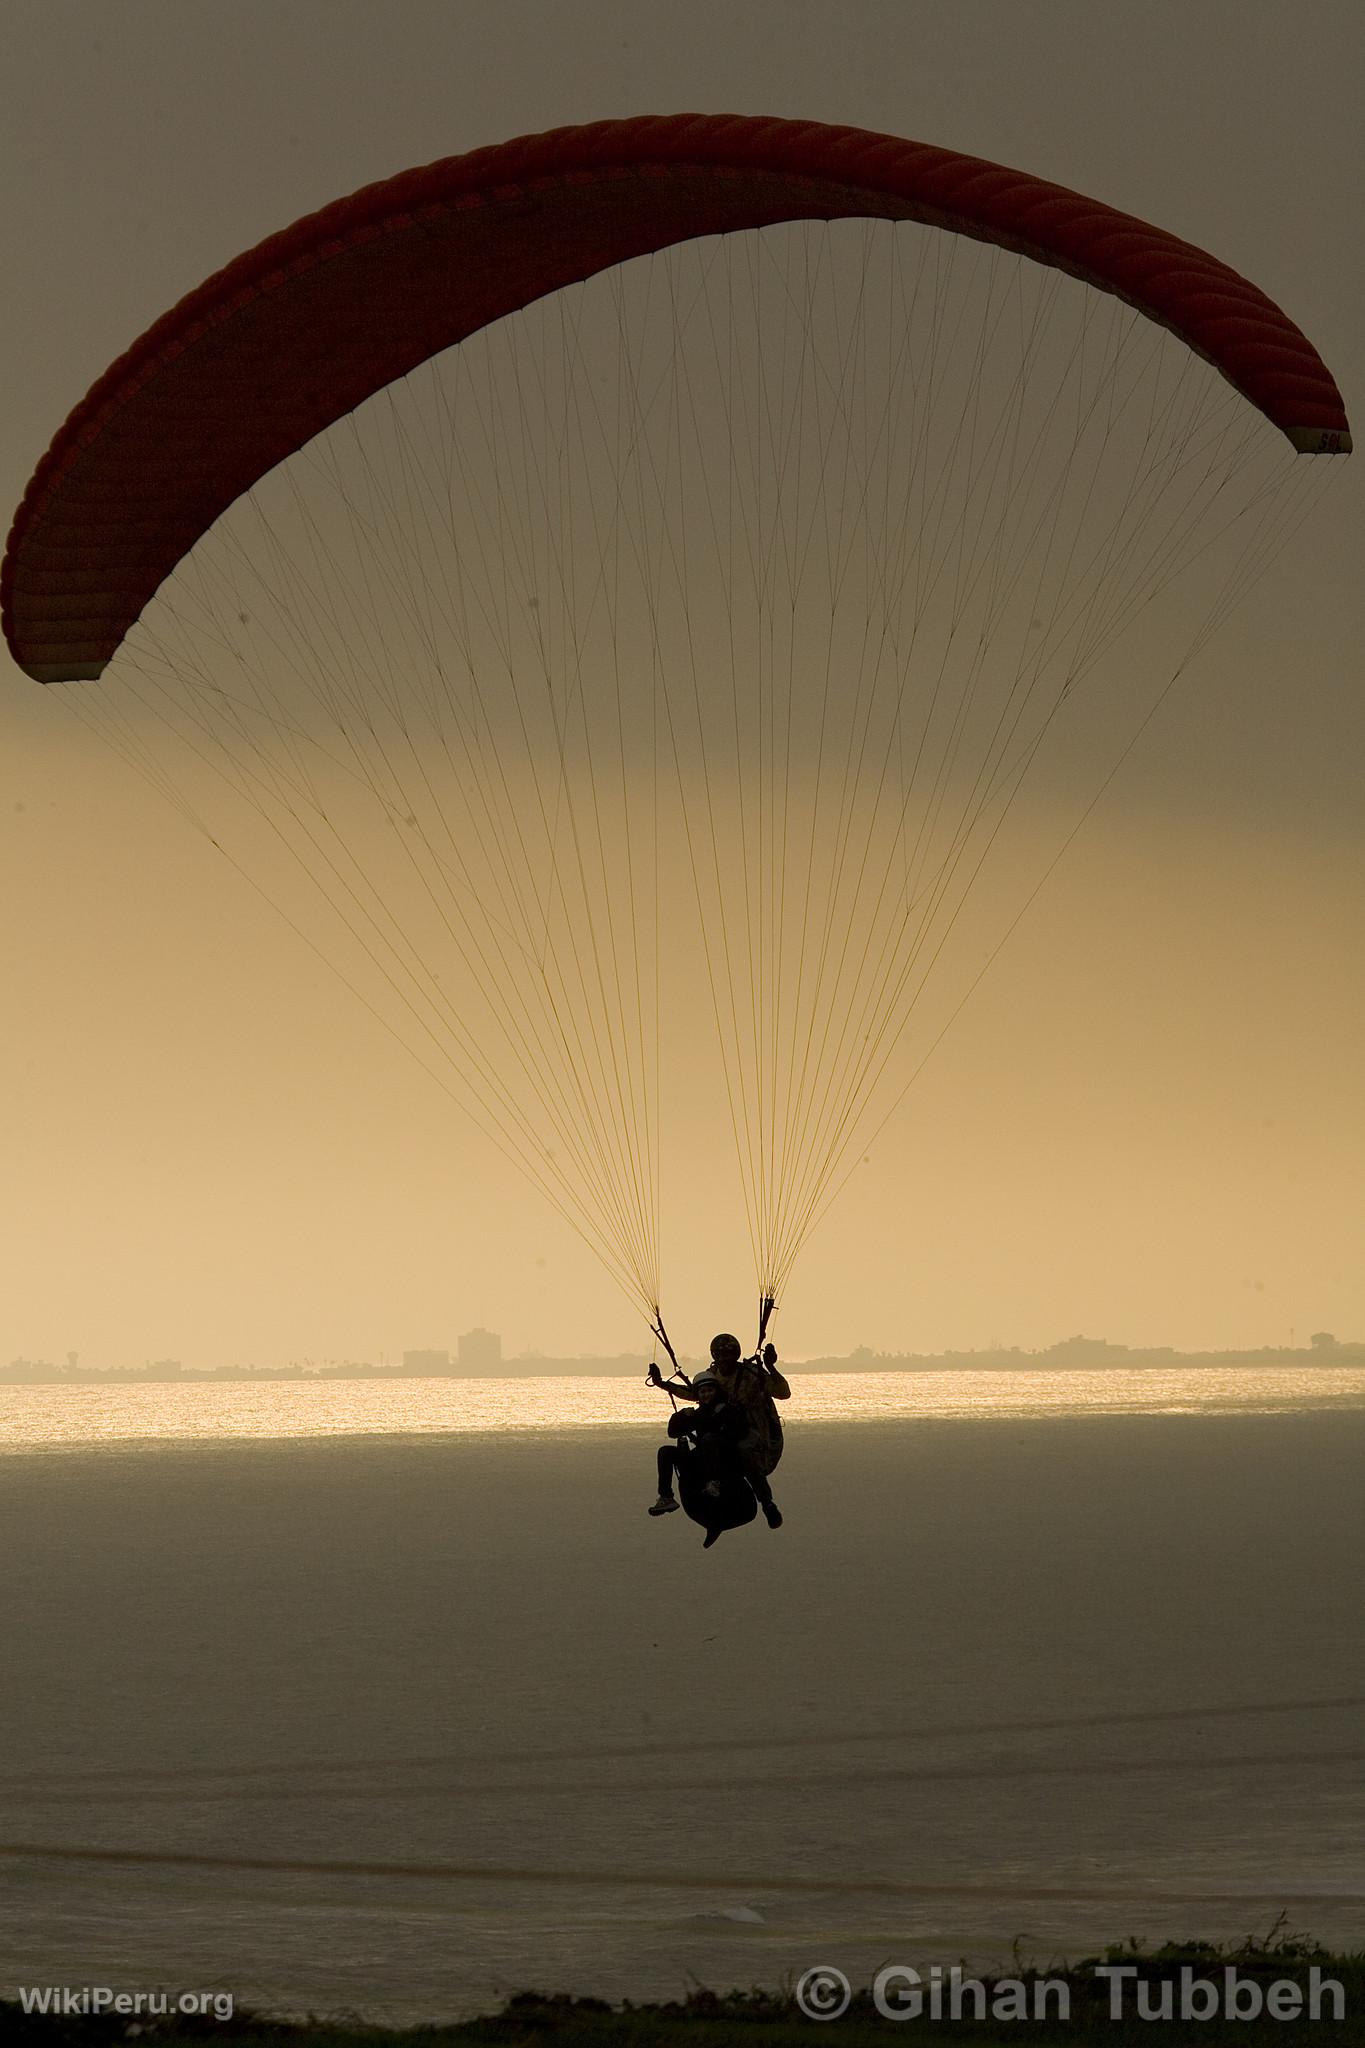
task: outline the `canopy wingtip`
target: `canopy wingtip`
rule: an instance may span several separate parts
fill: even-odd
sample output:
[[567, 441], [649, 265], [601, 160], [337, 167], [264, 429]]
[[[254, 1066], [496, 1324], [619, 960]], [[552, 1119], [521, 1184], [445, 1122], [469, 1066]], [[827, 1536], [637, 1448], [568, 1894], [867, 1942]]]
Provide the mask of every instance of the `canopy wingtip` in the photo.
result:
[[1353, 451], [1351, 432], [1346, 427], [1291, 426], [1283, 430], [1298, 452], [1308, 454], [1347, 454]]
[[102, 661], [63, 661], [59, 662], [21, 661], [19, 665], [23, 673], [40, 684], [99, 680], [103, 676], [107, 664]]

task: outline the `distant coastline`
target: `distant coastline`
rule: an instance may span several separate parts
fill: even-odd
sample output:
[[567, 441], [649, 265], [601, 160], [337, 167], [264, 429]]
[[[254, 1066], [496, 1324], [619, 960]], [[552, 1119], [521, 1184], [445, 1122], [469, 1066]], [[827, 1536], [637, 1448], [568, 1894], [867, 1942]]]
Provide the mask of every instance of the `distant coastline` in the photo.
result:
[[[1135, 1347], [1077, 1335], [1040, 1350], [1001, 1347], [930, 1354], [890, 1353], [859, 1347], [846, 1356], [789, 1360], [793, 1372], [829, 1374], [1167, 1369], [1365, 1365], [1365, 1341], [1339, 1341], [1323, 1331], [1306, 1345], [1186, 1352], [1169, 1347]], [[0, 1368], [0, 1386], [99, 1387], [140, 1383], [205, 1385], [244, 1382], [447, 1379], [459, 1381], [537, 1377], [631, 1377], [643, 1373], [646, 1357], [641, 1353], [563, 1358], [525, 1355], [472, 1366], [453, 1361], [419, 1370], [404, 1362], [324, 1361], [265, 1367], [244, 1364], [203, 1370], [167, 1358], [140, 1367], [99, 1369], [20, 1358]], [[684, 1358], [684, 1369], [701, 1362]]]

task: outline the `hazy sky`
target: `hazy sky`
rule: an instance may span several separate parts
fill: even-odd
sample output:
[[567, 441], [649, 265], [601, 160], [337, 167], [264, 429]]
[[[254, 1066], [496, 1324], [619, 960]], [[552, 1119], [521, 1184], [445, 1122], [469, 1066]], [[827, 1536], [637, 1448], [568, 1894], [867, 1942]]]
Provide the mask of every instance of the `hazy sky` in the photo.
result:
[[[1224, 1346], [1365, 1333], [1365, 950], [1365, 587], [1358, 457], [1149, 733], [802, 1262], [783, 1309], [792, 1352], [1049, 1341], [1079, 1329], [1129, 1340]], [[60, 420], [109, 361], [178, 296], [260, 237], [370, 179], [523, 132], [609, 116], [691, 109], [783, 114], [881, 128], [1019, 165], [1107, 200], [1211, 248], [1277, 298], [1316, 342], [1361, 424], [1360, 107], [1365, 89], [1365, 20], [1354, 0], [1107, 6], [1053, 0], [875, 4], [577, 4], [120, 6], [44, 2], [10, 9], [0, 99], [0, 221], [8, 316], [0, 345], [0, 498], [8, 512]], [[640, 1324], [576, 1240], [207, 848], [6, 660], [0, 679], [0, 832], [7, 997], [0, 1011], [5, 1189], [0, 1260], [0, 1359], [79, 1352], [92, 1363], [377, 1355], [452, 1339], [476, 1320], [546, 1352], [634, 1346]], [[666, 1307], [686, 1346], [749, 1317], [748, 1246], [724, 1203], [703, 1202], [704, 1221], [666, 1243]]]

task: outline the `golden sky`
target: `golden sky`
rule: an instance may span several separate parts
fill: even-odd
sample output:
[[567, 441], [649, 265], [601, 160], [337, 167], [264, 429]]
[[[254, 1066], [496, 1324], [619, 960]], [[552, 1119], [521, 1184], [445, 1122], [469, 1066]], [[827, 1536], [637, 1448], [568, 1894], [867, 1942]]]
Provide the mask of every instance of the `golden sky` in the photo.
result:
[[[792, 1353], [1048, 1342], [1078, 1329], [1134, 1342], [1245, 1346], [1365, 1331], [1362, 1031], [1365, 802], [1360, 487], [1344, 464], [1317, 513], [1164, 708], [797, 1266], [780, 1329]], [[1361, 281], [1352, 259], [1363, 32], [1354, 6], [1149, 6], [1124, 21], [1085, 5], [716, 8], [710, 35], [665, 8], [590, 4], [573, 10], [423, 6], [205, 12], [148, 4], [118, 18], [78, 5], [33, 12], [13, 29], [0, 109], [4, 259], [15, 308], [0, 344], [0, 495], [12, 505], [55, 426], [97, 373], [164, 307], [238, 250], [325, 200], [412, 164], [564, 121], [685, 108], [782, 112], [902, 132], [1030, 168], [1171, 227], [1243, 269], [1300, 320], [1359, 412]], [[77, 1352], [92, 1363], [388, 1356], [486, 1322], [516, 1351], [618, 1350], [640, 1343], [640, 1321], [569, 1231], [232, 872], [46, 694], [7, 664], [0, 673], [0, 846], [9, 995], [0, 1012], [6, 1180], [0, 1277], [0, 1359]], [[664, 1177], [665, 1308], [684, 1347], [749, 1319], [752, 1283], [727, 1122], [702, 1093]], [[1072, 818], [1066, 775], [1040, 789], [1025, 823], [1039, 845], [1056, 844]]]

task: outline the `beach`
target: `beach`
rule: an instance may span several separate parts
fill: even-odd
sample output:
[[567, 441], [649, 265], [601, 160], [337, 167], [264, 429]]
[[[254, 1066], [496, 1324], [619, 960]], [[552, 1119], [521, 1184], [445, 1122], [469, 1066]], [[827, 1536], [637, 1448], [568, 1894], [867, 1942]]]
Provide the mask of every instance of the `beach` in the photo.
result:
[[523, 1987], [638, 1998], [778, 1979], [823, 1961], [865, 1978], [884, 1960], [1005, 1960], [1014, 1941], [1040, 1961], [1130, 1935], [1236, 1937], [1288, 1916], [1333, 1946], [1358, 1946], [1365, 1903], [1365, 1712], [1363, 1411], [1032, 1415], [796, 1424], [775, 1483], [787, 1525], [734, 1532], [708, 1553], [682, 1515], [649, 1521], [655, 1428], [109, 1443], [4, 1460], [0, 1772], [5, 1989], [47, 1982], [227, 1986], [243, 2004], [421, 2020], [469, 2013]]

